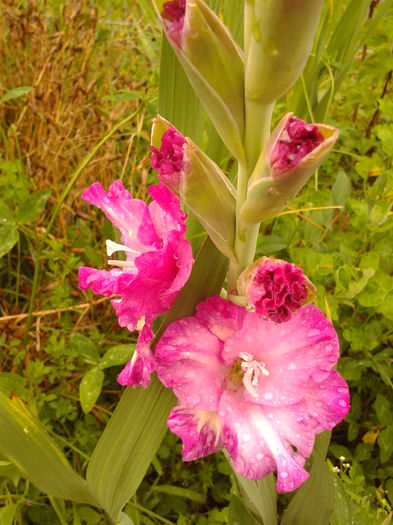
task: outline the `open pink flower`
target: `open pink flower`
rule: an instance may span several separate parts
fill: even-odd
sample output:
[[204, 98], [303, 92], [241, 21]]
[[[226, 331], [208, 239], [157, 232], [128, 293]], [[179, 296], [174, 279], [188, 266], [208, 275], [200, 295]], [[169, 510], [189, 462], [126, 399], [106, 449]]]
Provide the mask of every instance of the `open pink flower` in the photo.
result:
[[164, 3], [162, 9], [161, 16], [164, 22], [167, 32], [168, 36], [180, 46], [181, 40], [181, 33], [183, 29], [186, 6], [186, 0], [172, 0]]
[[271, 165], [274, 171], [278, 171], [283, 172], [296, 167], [303, 158], [316, 148], [324, 141], [324, 137], [319, 130], [317, 125], [309, 124], [293, 115], [287, 119], [286, 125], [275, 145], [270, 158]]
[[315, 288], [299, 267], [294, 264], [274, 258], [262, 257], [256, 261], [239, 276], [238, 287], [239, 294], [245, 296], [247, 308], [278, 323], [287, 321], [291, 318], [292, 313], [311, 300], [315, 293]]
[[158, 376], [166, 387], [172, 388], [179, 401], [179, 406], [173, 409], [168, 420], [168, 427], [183, 440], [183, 460], [196, 459], [225, 447], [231, 455], [235, 470], [249, 479], [259, 479], [273, 471], [277, 471], [277, 487], [280, 492], [292, 491], [308, 478], [308, 473], [303, 469], [305, 460], [312, 452], [315, 435], [327, 429], [331, 429], [345, 417], [349, 409], [349, 396], [347, 384], [333, 368], [339, 356], [338, 340], [334, 329], [318, 308], [308, 305], [297, 311], [289, 322], [278, 324], [272, 322], [218, 297], [213, 297], [198, 306], [195, 316], [181, 319], [170, 325], [156, 347], [155, 357]]
[[[107, 193], [99, 183], [95, 183], [83, 193], [82, 198], [103, 210], [107, 217], [121, 232], [121, 245], [107, 239], [107, 251], [108, 257], [119, 250], [125, 253], [125, 260], [109, 260], [108, 263], [113, 269], [109, 271], [85, 267], [79, 269], [79, 289], [92, 288], [93, 292], [108, 297], [112, 295], [118, 296], [111, 301], [116, 311], [120, 325], [132, 331], [146, 327], [141, 336], [134, 362], [142, 356], [148, 370], [151, 364], [146, 353], [147, 340], [152, 337], [151, 324], [156, 317], [170, 308], [177, 294], [186, 282], [190, 274], [193, 262], [191, 245], [185, 238], [185, 215], [181, 210], [179, 200], [162, 184], [150, 187], [149, 192], [154, 201], [149, 205], [138, 199], [133, 199], [120, 180], [113, 182]], [[134, 384], [146, 383], [145, 375], [143, 379], [138, 378]], [[144, 349], [141, 355], [140, 348]]]
[[184, 165], [183, 156], [184, 158], [183, 146], [186, 142], [185, 138], [180, 132], [173, 128], [169, 128], [162, 136], [160, 149], [151, 146], [152, 156], [151, 165], [153, 169], [157, 171], [159, 180], [175, 190], [178, 191], [180, 183], [180, 178]]

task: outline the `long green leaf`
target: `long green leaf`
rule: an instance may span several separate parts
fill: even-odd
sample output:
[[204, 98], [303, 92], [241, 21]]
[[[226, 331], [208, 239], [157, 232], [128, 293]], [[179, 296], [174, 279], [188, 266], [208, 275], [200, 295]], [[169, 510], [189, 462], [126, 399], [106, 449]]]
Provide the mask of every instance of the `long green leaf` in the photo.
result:
[[325, 432], [318, 436], [316, 442], [312, 457], [312, 465], [309, 478], [297, 491], [288, 506], [279, 525], [328, 525], [334, 508], [335, 494], [331, 474], [324, 459], [326, 454], [330, 438], [330, 432]]
[[96, 447], [87, 470], [87, 482], [90, 489], [96, 496], [102, 506], [113, 520], [117, 519], [120, 511], [137, 489], [145, 474], [166, 432], [166, 419], [175, 401], [171, 391], [164, 388], [155, 377], [148, 389], [134, 388], [127, 388]]
[[252, 505], [252, 510], [262, 519], [263, 525], [277, 525], [277, 507], [276, 503], [277, 499], [277, 494], [274, 475], [272, 473], [261, 480], [255, 481], [247, 479], [241, 476], [237, 476], [239, 484]]
[[39, 490], [49, 495], [81, 503], [98, 504], [89, 491], [85, 482], [73, 469], [62, 452], [58, 448], [41, 424], [31, 416], [22, 403], [18, 399], [11, 400], [4, 394], [0, 392], [0, 453], [14, 463]]
[[[87, 479], [88, 485], [112, 520], [116, 520], [121, 509], [138, 488], [165, 434], [166, 428], [166, 420], [170, 410], [176, 404], [172, 391], [165, 389], [155, 377], [148, 389], [127, 389], [97, 444], [87, 471]], [[209, 239], [206, 239], [193, 267], [190, 278], [178, 296], [172, 308], [166, 316], [156, 338], [160, 337], [170, 322], [184, 316], [193, 314], [196, 304], [209, 295], [215, 295], [220, 291], [227, 270], [227, 260], [218, 251]]]

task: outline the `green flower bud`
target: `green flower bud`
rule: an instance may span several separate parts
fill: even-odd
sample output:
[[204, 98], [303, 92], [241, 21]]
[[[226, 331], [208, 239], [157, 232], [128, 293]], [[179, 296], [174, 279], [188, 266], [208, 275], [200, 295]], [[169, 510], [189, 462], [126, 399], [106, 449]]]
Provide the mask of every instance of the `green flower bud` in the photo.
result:
[[226, 146], [237, 159], [244, 159], [242, 142], [244, 127], [244, 63], [241, 51], [227, 29], [216, 15], [206, 4], [203, 0], [173, 0], [169, 2], [161, 0], [153, 0], [168, 38], [191, 84], [206, 110]]
[[246, 22], [245, 38], [246, 46], [246, 78], [245, 82], [246, 90], [246, 99], [266, 105], [276, 100], [286, 93], [294, 84], [302, 72], [312, 48], [322, 9], [323, 0], [246, 0], [245, 18]]
[[233, 252], [235, 228], [236, 190], [218, 166], [189, 139], [185, 137], [160, 116], [153, 121], [152, 136], [152, 167], [157, 170], [159, 180], [169, 187], [193, 213], [205, 229], [219, 250], [233, 261], [235, 257]]
[[241, 209], [240, 216], [245, 222], [258, 223], [265, 219], [274, 217], [284, 208], [289, 200], [294, 198], [325, 158], [334, 145], [338, 137], [338, 130], [334, 127], [322, 124], [308, 124], [288, 113], [280, 122], [272, 134], [249, 180], [247, 197]]

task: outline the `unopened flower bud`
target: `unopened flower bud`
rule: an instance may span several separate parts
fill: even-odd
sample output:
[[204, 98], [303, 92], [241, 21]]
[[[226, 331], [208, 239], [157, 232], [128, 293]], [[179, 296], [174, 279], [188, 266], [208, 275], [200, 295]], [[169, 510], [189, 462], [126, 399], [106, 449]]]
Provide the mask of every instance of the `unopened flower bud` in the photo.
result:
[[270, 163], [273, 172], [278, 173], [284, 172], [297, 166], [303, 158], [311, 152], [324, 141], [324, 137], [319, 130], [317, 125], [312, 124], [308, 124], [304, 121], [291, 115], [287, 121], [286, 126], [276, 143], [270, 157]]
[[174, 128], [168, 128], [162, 136], [161, 145], [159, 149], [151, 145], [151, 150], [153, 154], [151, 162], [151, 167], [158, 172], [159, 179], [166, 184], [169, 188], [178, 193], [180, 181], [180, 174], [184, 167], [183, 156], [184, 156], [183, 147], [186, 142], [186, 140], [184, 136]]
[[311, 51], [321, 12], [323, 0], [246, 0], [246, 27], [245, 31], [246, 53], [246, 98], [264, 104], [272, 103], [286, 93], [293, 85], [301, 74]]
[[294, 198], [325, 158], [334, 145], [338, 137], [338, 130], [332, 126], [321, 124], [308, 124], [290, 114], [286, 114], [280, 122], [272, 134], [249, 180], [247, 198], [241, 209], [241, 218], [247, 222], [255, 223], [275, 216], [284, 208], [289, 200]]
[[179, 46], [181, 45], [181, 37], [184, 24], [185, 9], [186, 5], [186, 0], [171, 0], [173, 1], [168, 1], [163, 4], [161, 14], [165, 28], [169, 37]]
[[153, 0], [169, 41], [197, 95], [200, 99], [223, 141], [234, 156], [238, 159], [244, 159], [244, 152], [242, 142], [244, 126], [244, 63], [241, 51], [229, 32], [222, 22], [203, 0], [174, 0], [166, 2], [159, 0]]
[[152, 136], [152, 166], [158, 173], [158, 179], [169, 187], [193, 213], [205, 229], [219, 250], [231, 259], [234, 259], [233, 251], [235, 227], [236, 192], [233, 186], [218, 166], [189, 139], [185, 137], [160, 116], [153, 121]]
[[260, 315], [278, 323], [290, 320], [293, 312], [314, 299], [315, 295], [315, 287], [303, 273], [301, 269], [294, 264], [274, 258], [262, 257], [256, 261], [241, 274], [238, 280], [238, 294], [245, 297], [246, 307]]

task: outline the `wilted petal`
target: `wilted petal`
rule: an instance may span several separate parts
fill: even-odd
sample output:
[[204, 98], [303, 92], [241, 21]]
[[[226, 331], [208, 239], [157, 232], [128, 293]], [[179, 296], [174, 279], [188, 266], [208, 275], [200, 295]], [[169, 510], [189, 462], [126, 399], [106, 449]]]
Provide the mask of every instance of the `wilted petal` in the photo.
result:
[[324, 137], [315, 124], [308, 124], [304, 121], [292, 115], [287, 121], [284, 129], [279, 137], [271, 154], [270, 160], [272, 168], [275, 172], [284, 172], [297, 166], [301, 160], [317, 147], [324, 141]]
[[[121, 270], [116, 269], [109, 271], [96, 269], [88, 267], [80, 267], [78, 272], [79, 288], [83, 290], [87, 290], [91, 287], [94, 293], [103, 295], [107, 297], [117, 293], [117, 286], [119, 275], [122, 273]], [[133, 279], [133, 273], [129, 276]]]
[[131, 359], [127, 364], [119, 375], [117, 379], [120, 385], [133, 387], [138, 386], [145, 387], [149, 386], [151, 373], [154, 371], [154, 357], [149, 347], [154, 335], [150, 326], [145, 325], [139, 335], [136, 349]]
[[211, 453], [219, 451], [222, 445], [221, 423], [217, 413], [200, 410], [194, 410], [180, 406], [174, 408], [170, 414], [167, 423], [171, 431], [181, 438], [183, 443], [182, 456], [184, 461], [189, 461], [198, 459]]

